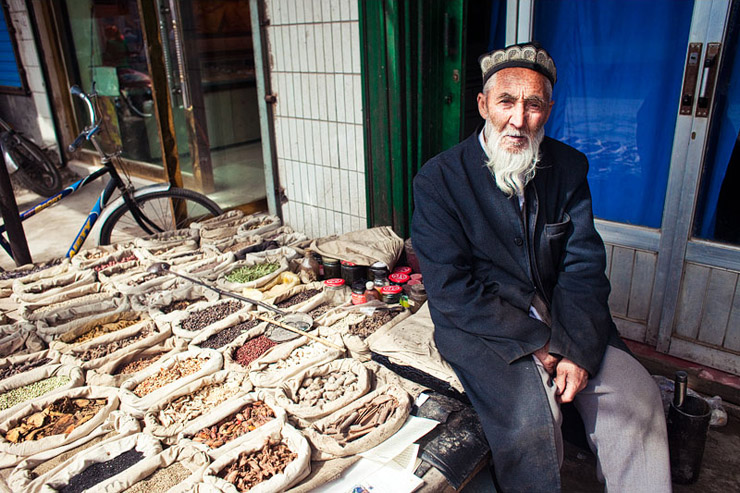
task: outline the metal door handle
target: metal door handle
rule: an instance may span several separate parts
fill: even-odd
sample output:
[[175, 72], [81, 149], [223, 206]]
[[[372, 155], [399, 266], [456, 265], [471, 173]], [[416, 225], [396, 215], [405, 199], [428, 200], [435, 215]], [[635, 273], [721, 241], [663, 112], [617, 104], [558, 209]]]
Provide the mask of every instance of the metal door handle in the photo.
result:
[[699, 62], [701, 57], [702, 43], [690, 43], [689, 45], [684, 76], [683, 87], [681, 95], [680, 110], [680, 115], [690, 115], [692, 112], [696, 87], [699, 71]]
[[702, 76], [695, 114], [696, 117], [707, 117], [714, 93], [716, 78], [719, 65], [719, 56], [721, 49], [721, 43], [708, 43], [702, 71]]

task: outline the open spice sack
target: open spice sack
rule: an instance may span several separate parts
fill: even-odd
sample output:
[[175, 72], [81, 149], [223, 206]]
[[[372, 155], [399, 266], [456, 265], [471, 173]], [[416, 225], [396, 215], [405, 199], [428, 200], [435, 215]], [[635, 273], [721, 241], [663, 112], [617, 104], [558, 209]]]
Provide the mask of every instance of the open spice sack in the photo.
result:
[[141, 463], [137, 465], [136, 478], [131, 475], [126, 475], [126, 483], [129, 489], [124, 489], [125, 493], [183, 493], [191, 490], [194, 484], [201, 480], [203, 471], [210, 462], [209, 457], [202, 451], [188, 445], [182, 445], [178, 444], [170, 447], [155, 456], [143, 459]]
[[189, 349], [201, 348], [214, 349], [223, 352], [236, 339], [243, 335], [248, 339], [259, 336], [264, 333], [267, 323], [254, 317], [252, 312], [241, 312], [234, 317], [230, 317], [215, 323], [198, 333], [198, 335], [191, 340], [189, 344]]
[[198, 248], [200, 235], [199, 230], [192, 228], [185, 228], [172, 231], [165, 231], [141, 238], [135, 238], [134, 241], [135, 246], [144, 250], [153, 257], [160, 258], [175, 250], [185, 251], [186, 250], [194, 250]]
[[281, 428], [286, 421], [286, 411], [276, 405], [271, 393], [263, 391], [256, 391], [230, 400], [207, 414], [200, 417], [186, 425], [179, 434], [177, 442], [182, 443], [187, 440], [195, 447], [206, 452], [211, 458], [215, 459], [234, 448], [239, 448], [252, 432], [263, 427], [268, 428]]
[[[287, 379], [310, 367], [331, 361], [343, 356], [343, 352], [330, 347], [301, 335], [296, 339], [282, 343], [272, 348], [252, 362], [248, 376], [256, 388], [274, 388], [279, 386]], [[326, 339], [337, 346], [342, 347], [341, 339], [336, 337]]]
[[110, 412], [118, 408], [119, 402], [116, 389], [104, 387], [76, 387], [64, 391], [51, 393], [25, 403], [13, 413], [0, 421], [0, 468], [16, 464], [25, 457], [72, 443], [87, 436], [104, 421]]
[[174, 337], [169, 337], [160, 343], [149, 347], [140, 347], [136, 349], [131, 349], [111, 355], [106, 362], [95, 368], [86, 371], [86, 384], [95, 385], [115, 387], [120, 387], [123, 382], [133, 377], [161, 359], [185, 351], [187, 347], [186, 342]]
[[234, 209], [216, 217], [190, 224], [191, 228], [198, 230], [200, 237], [200, 244], [202, 245], [218, 241], [222, 239], [235, 236], [238, 228], [246, 219], [244, 213], [238, 209]]
[[122, 312], [130, 311], [128, 300], [124, 297], [112, 297], [108, 297], [97, 302], [93, 302], [82, 305], [78, 305], [62, 308], [36, 321], [37, 333], [43, 338], [48, 341], [54, 340], [63, 334], [78, 327], [94, 320], [108, 316], [114, 316]]
[[[192, 422], [203, 416], [217, 411], [220, 406], [235, 398], [250, 392], [253, 388], [245, 374], [222, 370], [184, 385], [150, 408], [144, 416], [144, 420], [146, 424], [145, 431], [161, 439], [173, 439], [187, 426]], [[168, 444], [175, 440], [167, 440]]]
[[174, 335], [187, 340], [191, 340], [217, 324], [221, 327], [227, 326], [237, 321], [241, 315], [249, 311], [253, 305], [234, 299], [222, 299], [215, 302], [201, 302], [190, 305], [183, 311], [163, 316], [155, 316], [155, 320], [169, 320]]
[[282, 223], [279, 217], [273, 215], [261, 214], [256, 214], [247, 217], [247, 220], [240, 225], [235, 234], [240, 237], [254, 235], [264, 235], [280, 227]]
[[27, 490], [31, 493], [53, 490], [68, 492], [101, 491], [118, 492], [137, 482], [142, 476], [149, 474], [154, 464], [147, 464], [147, 459], [151, 459], [162, 452], [162, 446], [158, 439], [144, 433], [137, 433], [106, 441], [78, 453], [43, 478], [43, 482], [33, 482], [39, 488]]
[[265, 332], [269, 324], [265, 322], [257, 326], [253, 329], [236, 337], [232, 342], [221, 348], [224, 358], [224, 368], [231, 371], [240, 372], [248, 372], [252, 363], [268, 350], [279, 344], [266, 337]]
[[[92, 320], [81, 323], [58, 336], [55, 340], [51, 342], [50, 347], [64, 354], [87, 344], [102, 336], [122, 330], [138, 324], [142, 323], [142, 314], [132, 311], [121, 312], [102, 315]], [[145, 316], [144, 322], [148, 320]]]
[[236, 259], [243, 259], [246, 252], [262, 242], [263, 241], [261, 237], [257, 235], [249, 235], [251, 236], [237, 237], [228, 237], [205, 244], [204, 243], [203, 249], [213, 251], [215, 255], [229, 253], [234, 254]]
[[47, 450], [23, 459], [9, 475], [7, 485], [15, 491], [31, 491], [43, 485], [47, 479], [65, 467], [68, 460], [83, 451], [105, 442], [116, 440], [121, 437], [135, 434], [141, 431], [138, 421], [131, 416], [120, 411], [112, 411], [101, 425], [96, 428], [88, 435], [74, 442], [55, 449]]
[[[263, 292], [263, 301], [273, 305], [282, 310], [293, 312], [305, 312], [316, 307], [323, 302], [323, 283], [319, 281], [306, 284], [298, 284], [294, 286], [277, 289], [281, 286], [275, 285], [274, 287], [266, 286], [267, 290]], [[258, 311], [265, 310], [261, 307], [257, 307]]]
[[20, 303], [45, 303], [50, 304], [100, 291], [101, 285], [96, 282], [95, 271], [81, 271], [69, 270], [52, 276], [35, 279], [33, 277], [16, 279], [13, 284], [13, 297]]
[[213, 302], [219, 299], [220, 295], [216, 292], [212, 290], [181, 279], [178, 279], [176, 283], [170, 286], [168, 285], [166, 289], [150, 291], [143, 293], [130, 295], [131, 306], [133, 310], [147, 312], [154, 319], [163, 317], [177, 311], [185, 310], [190, 305], [202, 301]]
[[69, 259], [56, 259], [51, 261], [33, 264], [26, 264], [11, 270], [0, 272], [0, 298], [5, 298], [10, 296], [13, 292], [13, 285], [16, 279], [23, 279], [28, 283], [34, 282], [47, 277], [53, 277], [67, 271], [70, 267]]
[[286, 410], [289, 415], [297, 419], [300, 428], [307, 427], [309, 423], [341, 409], [368, 393], [371, 387], [371, 372], [360, 361], [350, 358], [345, 358], [309, 368], [288, 379], [275, 390], [275, 400], [278, 405]]
[[222, 369], [223, 359], [221, 353], [206, 348], [201, 350], [191, 350], [175, 354], [157, 362], [123, 382], [120, 387], [121, 409], [130, 413], [138, 418], [142, 418], [148, 410], [166, 399], [178, 389], [198, 379], [216, 372]]
[[105, 291], [112, 293], [119, 293], [125, 296], [131, 297], [150, 292], [170, 289], [178, 283], [179, 279], [176, 277], [168, 274], [164, 271], [154, 273], [143, 270], [136, 270], [129, 273], [118, 276], [105, 285]]
[[229, 270], [235, 262], [235, 257], [233, 253], [226, 253], [213, 256], [205, 256], [199, 260], [194, 260], [190, 262], [176, 266], [173, 270], [188, 276], [197, 278], [206, 281], [214, 281], [221, 275]]
[[[52, 303], [48, 303], [44, 301], [31, 303], [25, 301], [19, 305], [18, 312], [21, 317], [30, 322], [43, 321], [49, 321], [53, 322], [72, 319], [77, 316], [92, 312], [96, 313], [113, 310], [121, 304], [121, 298], [118, 294], [102, 290], [102, 284], [95, 283], [96, 288], [94, 292]], [[101, 290], [97, 290], [98, 286]]]
[[35, 325], [20, 321], [13, 324], [0, 326], [0, 358], [36, 353], [47, 348], [46, 342], [38, 336]]
[[220, 273], [216, 281], [217, 287], [227, 291], [241, 293], [244, 289], [255, 288], [259, 288], [267, 284], [275, 278], [288, 269], [288, 261], [284, 255], [276, 255], [258, 256], [255, 254], [248, 254], [244, 260], [234, 262], [224, 271]]
[[[285, 424], [282, 428], [271, 430], [257, 430], [241, 443], [240, 447], [232, 449], [222, 455], [206, 468], [203, 474], [203, 482], [225, 493], [235, 493], [248, 490], [252, 493], [262, 493], [282, 491], [299, 482], [310, 473], [310, 448], [305, 438], [292, 426]], [[255, 462], [260, 466], [256, 469], [250, 465]]]
[[3, 358], [0, 358], [0, 382], [17, 375], [22, 374], [36, 368], [46, 365], [51, 365], [59, 363], [61, 356], [59, 352], [54, 350], [44, 349], [44, 350], [32, 353], [19, 355], [15, 355]]
[[80, 271], [92, 268], [93, 266], [98, 265], [106, 259], [121, 251], [130, 249], [132, 245], [113, 244], [111, 245], [102, 245], [92, 248], [85, 248], [79, 252], [70, 259], [70, 262], [76, 270]]
[[27, 402], [52, 392], [61, 391], [83, 385], [85, 381], [83, 370], [77, 366], [63, 365], [45, 365], [0, 381], [0, 422], [5, 417], [10, 416]]
[[127, 248], [118, 250], [106, 257], [102, 258], [96, 262], [91, 264], [86, 267], [86, 271], [94, 271], [97, 275], [98, 281], [104, 283], [108, 282], [110, 278], [124, 273], [132, 269], [139, 268], [144, 257], [144, 253], [135, 248]]

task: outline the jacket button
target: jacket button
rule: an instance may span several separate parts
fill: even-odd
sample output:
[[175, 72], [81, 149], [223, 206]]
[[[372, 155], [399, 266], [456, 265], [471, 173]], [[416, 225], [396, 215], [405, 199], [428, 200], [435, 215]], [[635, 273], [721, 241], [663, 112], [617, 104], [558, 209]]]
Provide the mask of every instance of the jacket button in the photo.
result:
[[517, 246], [522, 246], [523, 244], [524, 243], [522, 238], [520, 237], [516, 237], [515, 236], [514, 241]]

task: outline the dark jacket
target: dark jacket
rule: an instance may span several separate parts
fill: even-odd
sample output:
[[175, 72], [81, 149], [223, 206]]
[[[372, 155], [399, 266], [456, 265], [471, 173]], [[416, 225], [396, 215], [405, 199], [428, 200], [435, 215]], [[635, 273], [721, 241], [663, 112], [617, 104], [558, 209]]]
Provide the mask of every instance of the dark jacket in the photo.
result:
[[[495, 470], [525, 465], [524, 459], [509, 456], [529, 439], [545, 450], [527, 466], [549, 471], [551, 477], [540, 484], [527, 483], [529, 491], [559, 489], [554, 440], [549, 444], [546, 437], [553, 436], [549, 406], [531, 357], [524, 358], [550, 341], [550, 352], [570, 359], [593, 375], [598, 372], [607, 343], [624, 348], [610, 315], [607, 300], [611, 288], [605, 274], [605, 247], [594, 226], [590, 193], [586, 177], [588, 169], [587, 158], [577, 150], [546, 137], [541, 145], [542, 158], [535, 176], [525, 189], [526, 214], [522, 217], [517, 197], [509, 198], [496, 187], [494, 177], [485, 164], [485, 155], [476, 134], [425, 163], [414, 181], [415, 208], [412, 225], [412, 242], [421, 266], [435, 328], [435, 340], [441, 353], [457, 372], [482, 421], [493, 450]], [[552, 327], [529, 316], [529, 308], [536, 292], [548, 303], [552, 318]], [[532, 478], [513, 477], [512, 486]], [[518, 415], [527, 414], [526, 424]]]

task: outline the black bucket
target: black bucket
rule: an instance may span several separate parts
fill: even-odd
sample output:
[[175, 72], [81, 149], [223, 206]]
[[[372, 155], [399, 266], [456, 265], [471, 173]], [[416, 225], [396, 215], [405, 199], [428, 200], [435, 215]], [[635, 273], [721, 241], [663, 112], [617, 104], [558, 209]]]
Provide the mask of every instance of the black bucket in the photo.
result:
[[671, 474], [673, 482], [680, 484], [692, 484], [698, 479], [711, 415], [711, 409], [706, 401], [698, 397], [687, 395], [680, 409], [671, 402], [667, 420], [667, 426], [670, 456]]

